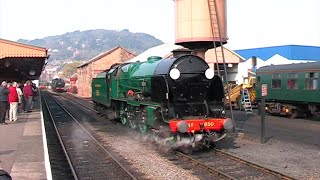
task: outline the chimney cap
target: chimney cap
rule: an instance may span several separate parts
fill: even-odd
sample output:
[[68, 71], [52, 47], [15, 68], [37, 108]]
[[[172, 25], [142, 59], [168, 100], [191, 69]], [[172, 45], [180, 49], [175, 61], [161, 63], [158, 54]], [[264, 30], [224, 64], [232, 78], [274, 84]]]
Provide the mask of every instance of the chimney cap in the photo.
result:
[[178, 49], [172, 50], [173, 56], [173, 57], [177, 57], [183, 55], [190, 55], [192, 52], [192, 50], [185, 48], [180, 48], [182, 49]]

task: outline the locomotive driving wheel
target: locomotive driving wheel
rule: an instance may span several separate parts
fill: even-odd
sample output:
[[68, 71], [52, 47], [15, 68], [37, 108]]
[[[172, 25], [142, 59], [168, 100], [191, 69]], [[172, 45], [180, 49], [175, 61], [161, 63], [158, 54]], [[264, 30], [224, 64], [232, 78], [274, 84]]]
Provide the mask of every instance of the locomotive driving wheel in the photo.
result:
[[146, 134], [148, 131], [148, 127], [146, 121], [145, 123], [145, 119], [143, 119], [139, 124], [139, 129], [142, 134]]
[[135, 129], [137, 128], [137, 123], [135, 119], [130, 119], [129, 122], [130, 128]]
[[127, 115], [123, 114], [122, 116], [121, 114], [120, 120], [123, 125], [126, 125], [127, 123]]

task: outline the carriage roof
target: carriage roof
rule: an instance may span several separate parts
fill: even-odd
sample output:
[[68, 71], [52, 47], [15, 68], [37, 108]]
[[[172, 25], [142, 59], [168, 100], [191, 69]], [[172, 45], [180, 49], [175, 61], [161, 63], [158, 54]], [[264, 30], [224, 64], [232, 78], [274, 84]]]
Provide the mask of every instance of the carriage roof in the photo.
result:
[[259, 75], [259, 73], [272, 72], [294, 72], [301, 71], [299, 72], [308, 71], [320, 71], [320, 62], [310, 62], [306, 63], [289, 64], [281, 65], [273, 65], [265, 66], [260, 68], [256, 71]]

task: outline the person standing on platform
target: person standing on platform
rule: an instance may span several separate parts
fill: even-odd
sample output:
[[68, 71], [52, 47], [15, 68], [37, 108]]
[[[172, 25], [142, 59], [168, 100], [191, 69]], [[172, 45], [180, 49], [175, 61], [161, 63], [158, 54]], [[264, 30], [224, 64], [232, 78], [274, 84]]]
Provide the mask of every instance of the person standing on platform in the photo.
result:
[[32, 90], [31, 83], [32, 82], [28, 81], [26, 82], [26, 86], [24, 86], [23, 91], [24, 97], [26, 102], [26, 106], [25, 110], [27, 110], [24, 112], [31, 112], [30, 108], [31, 108], [32, 103], [33, 99], [33, 95]]
[[1, 83], [0, 90], [0, 123], [5, 125], [6, 124], [8, 123], [5, 123], [5, 118], [8, 106], [8, 99], [9, 89], [7, 87], [7, 83], [8, 82], [4, 81]]
[[21, 113], [23, 109], [23, 100], [24, 102], [23, 93], [21, 88], [21, 84], [19, 83], [17, 83], [17, 87], [16, 88], [18, 95], [19, 99], [18, 106], [18, 113]]
[[23, 94], [22, 101], [22, 108], [23, 112], [26, 112], [26, 101], [24, 97], [24, 92], [23, 91], [24, 87], [28, 84], [25, 82], [21, 88]]
[[19, 100], [19, 96], [16, 89], [17, 83], [18, 82], [13, 82], [11, 87], [9, 89], [9, 95], [8, 99], [10, 104], [9, 116], [9, 120], [11, 121], [15, 121], [17, 120], [18, 104]]
[[[9, 115], [10, 105], [8, 101], [7, 106], [7, 112], [6, 112], [8, 119], [10, 119]], [[7, 84], [8, 91], [12, 85], [11, 81], [10, 83], [9, 81]]]
[[37, 92], [37, 88], [35, 84], [33, 82], [31, 85], [32, 88], [33, 98], [31, 106], [30, 110], [31, 108], [31, 111], [34, 107], [34, 104], [36, 100]]

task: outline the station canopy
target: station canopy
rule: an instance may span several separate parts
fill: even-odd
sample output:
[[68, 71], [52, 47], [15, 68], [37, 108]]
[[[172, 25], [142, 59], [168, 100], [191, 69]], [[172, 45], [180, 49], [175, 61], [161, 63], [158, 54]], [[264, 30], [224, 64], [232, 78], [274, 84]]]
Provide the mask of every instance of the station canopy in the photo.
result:
[[46, 59], [48, 58], [47, 49], [45, 48], [35, 46], [7, 40], [0, 39], [0, 79], [1, 81], [5, 80], [10, 81], [18, 81], [35, 80], [39, 78], [44, 67]]

